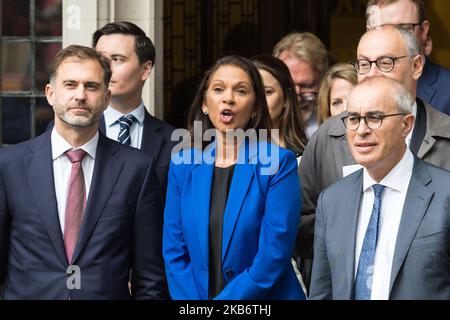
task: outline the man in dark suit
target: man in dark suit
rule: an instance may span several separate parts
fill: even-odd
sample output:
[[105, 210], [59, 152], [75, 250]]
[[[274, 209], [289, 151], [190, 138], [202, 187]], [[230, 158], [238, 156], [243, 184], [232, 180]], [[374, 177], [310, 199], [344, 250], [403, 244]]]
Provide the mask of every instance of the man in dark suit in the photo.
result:
[[[426, 43], [432, 44], [429, 36], [430, 24], [426, 14], [426, 6], [424, 0], [370, 0], [367, 5], [367, 28], [370, 29], [385, 25], [395, 25], [400, 26], [413, 33], [416, 37], [419, 43], [424, 50], [423, 54], [427, 56], [431, 53], [431, 46]], [[434, 63], [427, 57], [425, 63], [423, 72], [418, 81], [417, 88], [417, 96], [437, 109], [442, 112], [450, 115], [450, 92], [448, 89], [450, 86], [450, 70]]]
[[360, 82], [350, 94], [347, 115], [343, 117], [349, 147], [354, 158], [363, 168], [339, 181], [323, 191], [319, 197], [316, 217], [313, 266], [310, 299], [348, 299], [367, 300], [404, 299], [450, 299], [450, 244], [448, 240], [449, 233], [450, 173], [426, 162], [413, 155], [405, 142], [414, 123], [412, 112], [414, 101], [408, 90], [396, 81], [386, 77], [373, 77]]
[[[51, 69], [50, 83], [46, 87], [46, 96], [55, 113], [54, 127], [35, 139], [0, 150], [0, 285], [3, 299], [159, 299], [167, 297], [161, 248], [162, 226], [162, 212], [159, 189], [153, 160], [139, 151], [111, 140], [98, 132], [98, 120], [110, 101], [109, 83], [111, 72], [109, 61], [93, 49], [80, 46], [69, 46], [57, 54]], [[133, 270], [130, 293], [128, 286], [129, 274]]]
[[[297, 238], [296, 255], [301, 258], [300, 268], [305, 281], [309, 284], [313, 250], [315, 213], [318, 197], [321, 191], [357, 168], [356, 163], [349, 149], [345, 133], [345, 128], [341, 120], [341, 115], [330, 118], [319, 128], [306, 147], [298, 170], [301, 182], [302, 192], [302, 215]], [[389, 72], [384, 72], [379, 69], [375, 62], [370, 63], [370, 69], [368, 73], [358, 75], [359, 81], [367, 77], [380, 76], [389, 77], [399, 81], [409, 90], [413, 97], [416, 97], [416, 84], [423, 68], [423, 62], [417, 42], [412, 34], [398, 27], [387, 26], [369, 31], [361, 38], [357, 51], [358, 59], [365, 59], [373, 61], [385, 56], [402, 57], [412, 52], [412, 57], [399, 58], [394, 62], [393, 69]], [[416, 98], [416, 105], [413, 109], [416, 118], [412, 132], [407, 138], [407, 142], [413, 153], [422, 159], [437, 166], [450, 170], [450, 158], [446, 155], [450, 154], [450, 117], [436, 110], [419, 98]]]
[[150, 115], [142, 101], [142, 94], [144, 83], [149, 77], [155, 62], [155, 49], [153, 43], [139, 27], [129, 22], [113, 22], [107, 24], [95, 32], [93, 36], [93, 46], [96, 50], [101, 52], [111, 60], [112, 75], [110, 86], [112, 97], [109, 105], [100, 121], [100, 131], [110, 138], [139, 149], [154, 158], [158, 178], [161, 185], [161, 192], [164, 202], [167, 185], [167, 175], [171, 152], [177, 141], [171, 142], [172, 131], [176, 128]]

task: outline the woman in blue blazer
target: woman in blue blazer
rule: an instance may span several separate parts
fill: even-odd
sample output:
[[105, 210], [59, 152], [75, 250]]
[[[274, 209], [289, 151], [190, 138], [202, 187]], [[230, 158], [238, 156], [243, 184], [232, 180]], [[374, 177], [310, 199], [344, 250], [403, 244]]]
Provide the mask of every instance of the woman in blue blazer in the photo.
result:
[[174, 155], [171, 160], [164, 218], [163, 241], [163, 254], [170, 293], [173, 299], [305, 299], [291, 263], [300, 211], [300, 191], [295, 154], [269, 143], [270, 120], [262, 82], [257, 69], [249, 60], [238, 56], [228, 56], [217, 61], [205, 75], [190, 110], [189, 119], [191, 146]]

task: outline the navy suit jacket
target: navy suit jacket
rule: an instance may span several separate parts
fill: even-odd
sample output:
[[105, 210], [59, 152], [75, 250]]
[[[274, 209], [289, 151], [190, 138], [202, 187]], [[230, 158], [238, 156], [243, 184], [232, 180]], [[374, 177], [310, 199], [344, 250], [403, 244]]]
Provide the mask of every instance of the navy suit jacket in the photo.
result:
[[434, 63], [427, 59], [423, 72], [417, 83], [417, 96], [421, 98], [426, 102], [427, 102], [438, 110], [450, 116], [450, 70]]
[[[443, 170], [415, 157], [413, 171], [406, 195], [396, 242], [390, 279], [389, 299], [450, 299], [450, 246], [449, 242], [450, 200], [450, 172]], [[318, 202], [315, 227], [314, 254], [310, 299], [352, 299], [355, 269], [355, 249], [357, 224], [363, 189], [363, 170], [359, 170], [332, 185], [321, 193]]]
[[[222, 270], [226, 286], [216, 298], [228, 300], [243, 299], [305, 299], [304, 295], [291, 263], [301, 203], [296, 158], [292, 152], [271, 145], [273, 155], [278, 154], [279, 158], [273, 157], [262, 160], [261, 151], [267, 144], [261, 143], [258, 155], [252, 147], [247, 152], [239, 151], [239, 162], [235, 167], [223, 219], [222, 260]], [[174, 156], [170, 166], [168, 191], [164, 216], [163, 251], [169, 288], [173, 299], [208, 299], [209, 263], [209, 222], [211, 190], [214, 168], [214, 156], [209, 163], [194, 161], [212, 153], [192, 150], [186, 159], [192, 161], [176, 164], [186, 154], [182, 154], [180, 158]], [[270, 166], [278, 172], [263, 172], [269, 168], [267, 159], [271, 159]]]
[[[146, 111], [145, 114], [142, 141], [140, 149], [145, 153], [154, 159], [156, 173], [161, 187], [162, 203], [164, 203], [167, 186], [167, 176], [170, 160], [172, 148], [179, 142], [177, 141], [171, 142], [171, 135], [174, 129], [176, 128], [152, 116]], [[104, 117], [102, 116], [100, 120], [99, 127], [100, 132], [105, 133], [105, 126]]]
[[[2, 297], [8, 299], [125, 299], [133, 298], [156, 299], [167, 297], [161, 248], [162, 226], [162, 213], [159, 190], [152, 160], [138, 150], [117, 143], [100, 134], [91, 185], [78, 241], [74, 252], [72, 264], [78, 266], [80, 271], [81, 289], [69, 290], [67, 285], [68, 275], [66, 271], [69, 265], [66, 257], [58, 213], [55, 191], [51, 150], [51, 129], [37, 138], [0, 150], [0, 284], [3, 288]], [[129, 295], [128, 284], [130, 269], [134, 270], [131, 277], [133, 297]]]

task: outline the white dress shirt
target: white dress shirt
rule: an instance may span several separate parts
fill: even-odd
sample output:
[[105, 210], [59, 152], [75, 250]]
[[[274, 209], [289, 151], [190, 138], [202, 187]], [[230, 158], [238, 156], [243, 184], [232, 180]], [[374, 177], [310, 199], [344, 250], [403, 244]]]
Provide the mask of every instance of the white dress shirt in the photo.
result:
[[[130, 132], [131, 146], [135, 148], [140, 149], [141, 147], [143, 131], [145, 115], [146, 110], [142, 101], [141, 104], [130, 113], [137, 119], [137, 123], [136, 120], [131, 127]], [[106, 135], [107, 137], [116, 141], [118, 140], [118, 136], [120, 131], [120, 126], [118, 121], [122, 116], [126, 115], [109, 106], [104, 112]]]
[[[381, 208], [380, 212], [378, 238], [375, 255], [373, 281], [371, 295], [371, 300], [387, 300], [389, 297], [389, 291], [391, 271], [398, 232], [407, 191], [412, 174], [414, 158], [408, 147], [402, 159], [378, 184], [385, 186], [382, 196]], [[363, 195], [362, 204], [360, 208], [357, 228], [355, 254], [355, 272], [354, 276], [356, 280], [358, 264], [363, 242], [372, 211], [374, 200], [374, 193], [372, 187], [377, 182], [371, 178], [366, 169], [364, 167], [363, 176]]]
[[51, 135], [51, 141], [53, 165], [55, 191], [57, 202], [58, 212], [62, 233], [64, 234], [66, 204], [68, 193], [70, 173], [71, 173], [72, 164], [64, 153], [69, 150], [83, 149], [87, 153], [82, 161], [82, 168], [85, 181], [86, 199], [88, 199], [95, 161], [97, 147], [99, 136], [98, 131], [96, 134], [89, 142], [79, 148], [74, 148], [53, 128]]

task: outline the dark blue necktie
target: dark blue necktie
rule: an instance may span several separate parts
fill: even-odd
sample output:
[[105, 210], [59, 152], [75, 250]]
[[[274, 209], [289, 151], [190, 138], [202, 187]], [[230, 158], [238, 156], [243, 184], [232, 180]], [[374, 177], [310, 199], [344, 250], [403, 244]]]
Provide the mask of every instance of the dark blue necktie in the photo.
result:
[[381, 197], [385, 186], [377, 184], [373, 186], [375, 197], [372, 212], [363, 242], [359, 259], [357, 273], [355, 283], [355, 294], [354, 296], [355, 300], [370, 300], [372, 287], [374, 267], [374, 263], [378, 234], [379, 218], [381, 206]]
[[129, 114], [130, 115], [123, 116], [118, 120], [120, 127], [120, 131], [118, 137], [118, 142], [119, 142], [126, 145], [130, 145], [131, 141], [130, 133], [131, 127], [136, 120], [137, 122], [137, 120], [133, 115]]

